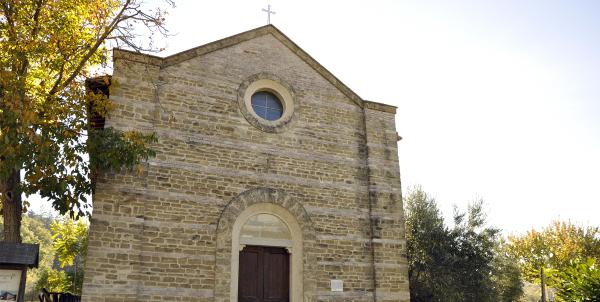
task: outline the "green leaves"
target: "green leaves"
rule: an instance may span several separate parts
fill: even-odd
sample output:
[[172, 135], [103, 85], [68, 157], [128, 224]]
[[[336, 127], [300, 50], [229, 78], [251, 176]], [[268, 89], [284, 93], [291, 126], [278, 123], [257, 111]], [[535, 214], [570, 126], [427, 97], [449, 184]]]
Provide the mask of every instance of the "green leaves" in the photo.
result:
[[[23, 216], [23, 226], [21, 230], [23, 237], [23, 242], [40, 244], [40, 260], [38, 268], [29, 270], [27, 276], [27, 297], [35, 297], [43, 287], [52, 292], [69, 292], [80, 296], [83, 281], [85, 258], [87, 252], [88, 232], [88, 224], [83, 220], [72, 220], [64, 217], [57, 219], [49, 216], [30, 214]], [[54, 267], [55, 259], [60, 267]], [[0, 229], [2, 224], [0, 219]]]
[[64, 268], [67, 265], [72, 266], [76, 256], [84, 257], [87, 250], [87, 239], [88, 225], [82, 220], [73, 221], [75, 220], [66, 219], [62, 221], [54, 221], [51, 225], [53, 244], [60, 266]]
[[98, 130], [93, 129], [89, 130], [88, 148], [90, 156], [91, 168], [94, 170], [113, 170], [122, 167], [127, 167], [131, 168], [150, 157], [155, 156], [155, 152], [146, 146], [157, 141], [157, 139], [154, 133], [148, 134], [144, 134], [137, 132], [125, 132], [116, 130], [112, 128]]
[[[132, 132], [122, 132], [112, 129], [91, 129], [88, 124], [89, 110], [92, 103], [96, 113], [105, 116], [113, 109], [113, 104], [105, 96], [86, 93], [85, 80], [110, 57], [110, 46], [121, 45], [137, 50], [158, 50], [149, 46], [152, 42], [137, 38], [145, 31], [166, 34], [164, 27], [164, 11], [156, 8], [150, 12], [143, 11], [144, 0], [97, 0], [75, 1], [5, 0], [0, 3], [0, 189], [11, 174], [24, 170], [23, 180], [6, 191], [29, 194], [38, 193], [52, 202], [53, 207], [61, 213], [74, 217], [85, 216], [89, 211], [91, 206], [85, 198], [92, 193], [94, 175], [100, 171], [117, 170], [124, 168], [142, 170], [140, 164], [155, 154], [149, 147], [156, 139], [155, 135]], [[5, 213], [15, 217], [22, 213]]]
[[498, 239], [498, 230], [487, 226], [482, 202], [478, 201], [470, 205], [466, 212], [455, 210], [453, 227], [446, 226], [435, 200], [427, 195], [419, 186], [410, 191], [406, 200], [406, 230], [411, 300], [415, 302], [426, 301], [491, 301], [513, 301], [523, 293], [518, 269], [513, 259], [506, 256], [503, 245]]
[[589, 258], [585, 260], [573, 260], [561, 271], [556, 272], [552, 276], [558, 296], [564, 301], [570, 301], [591, 302], [600, 301], [600, 270], [597, 259]]
[[540, 231], [532, 230], [521, 236], [511, 236], [509, 253], [517, 259], [524, 278], [529, 282], [540, 283], [540, 269], [544, 268], [547, 273], [547, 284], [556, 289], [558, 297], [564, 301], [600, 301], [600, 271], [597, 266], [600, 256], [600, 227], [583, 227], [567, 222], [556, 221]]

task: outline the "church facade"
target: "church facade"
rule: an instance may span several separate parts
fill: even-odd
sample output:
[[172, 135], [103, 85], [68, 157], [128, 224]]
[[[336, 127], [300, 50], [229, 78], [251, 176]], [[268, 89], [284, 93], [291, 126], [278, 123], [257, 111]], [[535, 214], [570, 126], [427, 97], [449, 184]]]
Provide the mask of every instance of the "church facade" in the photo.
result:
[[146, 162], [144, 172], [104, 172], [99, 175], [94, 196], [85, 279], [83, 289], [83, 301], [251, 301], [255, 302], [368, 301], [409, 301], [408, 272], [397, 146], [398, 136], [395, 127], [395, 107], [363, 100], [276, 28], [268, 25], [164, 58], [120, 50], [114, 50], [114, 67], [109, 95], [116, 108], [106, 120], [106, 126], [157, 134], [158, 142], [152, 146], [157, 154]]

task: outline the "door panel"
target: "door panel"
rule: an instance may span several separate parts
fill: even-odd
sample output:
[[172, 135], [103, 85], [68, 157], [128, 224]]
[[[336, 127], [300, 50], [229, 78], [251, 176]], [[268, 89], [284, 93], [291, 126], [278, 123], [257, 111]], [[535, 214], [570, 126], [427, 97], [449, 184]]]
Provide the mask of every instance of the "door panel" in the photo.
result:
[[238, 302], [289, 302], [289, 255], [284, 248], [253, 246], [246, 246], [240, 253], [238, 292]]
[[289, 257], [285, 249], [271, 249], [265, 250], [264, 263], [264, 297], [263, 302], [288, 302], [289, 286], [289, 270], [288, 259]]
[[262, 278], [262, 269], [260, 269], [262, 265], [262, 259], [260, 251], [246, 247], [243, 252], [240, 252], [239, 261], [240, 265], [238, 289], [239, 301], [242, 302], [262, 302], [262, 287], [259, 283]]

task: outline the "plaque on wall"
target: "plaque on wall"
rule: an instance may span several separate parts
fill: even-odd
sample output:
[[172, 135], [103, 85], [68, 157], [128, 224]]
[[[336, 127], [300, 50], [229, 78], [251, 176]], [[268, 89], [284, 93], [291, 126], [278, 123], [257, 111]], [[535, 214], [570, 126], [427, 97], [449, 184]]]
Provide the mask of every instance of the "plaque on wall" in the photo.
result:
[[331, 287], [331, 291], [334, 292], [343, 292], [343, 281], [341, 280], [330, 280]]
[[4, 270], [0, 269], [0, 301], [17, 301], [20, 287], [21, 278], [22, 270]]

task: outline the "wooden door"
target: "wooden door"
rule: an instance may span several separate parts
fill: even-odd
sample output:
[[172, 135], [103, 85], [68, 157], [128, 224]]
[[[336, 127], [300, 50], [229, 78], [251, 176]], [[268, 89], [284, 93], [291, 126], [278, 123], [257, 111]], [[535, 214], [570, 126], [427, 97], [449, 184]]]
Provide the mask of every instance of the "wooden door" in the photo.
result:
[[239, 264], [238, 302], [289, 302], [289, 253], [283, 248], [254, 246], [246, 246], [240, 253]]

